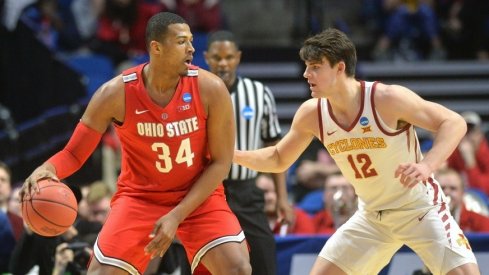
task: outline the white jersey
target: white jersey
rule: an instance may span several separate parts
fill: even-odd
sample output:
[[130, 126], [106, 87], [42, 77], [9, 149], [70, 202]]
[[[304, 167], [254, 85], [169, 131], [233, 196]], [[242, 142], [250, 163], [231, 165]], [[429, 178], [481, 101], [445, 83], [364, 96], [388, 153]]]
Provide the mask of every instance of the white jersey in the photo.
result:
[[399, 178], [395, 178], [395, 172], [400, 163], [418, 163], [422, 158], [419, 143], [414, 127], [408, 124], [397, 130], [387, 126], [375, 110], [374, 97], [376, 82], [367, 82], [361, 81], [361, 104], [359, 112], [354, 122], [348, 128], [344, 128], [338, 124], [331, 110], [331, 106], [325, 98], [318, 100], [318, 109], [320, 133], [322, 142], [346, 178], [352, 183], [359, 198], [359, 208], [369, 211], [378, 211], [390, 209], [409, 209], [436, 205], [444, 201], [442, 191], [438, 183], [432, 177], [426, 183], [421, 183], [410, 189], [401, 184]]

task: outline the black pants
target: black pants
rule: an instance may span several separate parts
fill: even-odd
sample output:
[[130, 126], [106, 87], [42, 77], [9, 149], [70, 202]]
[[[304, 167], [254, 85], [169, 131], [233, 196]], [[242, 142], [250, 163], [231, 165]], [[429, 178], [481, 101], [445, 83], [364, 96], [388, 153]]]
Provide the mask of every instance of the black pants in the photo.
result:
[[228, 180], [224, 181], [225, 191], [227, 201], [231, 209], [237, 217], [244, 232], [247, 241], [250, 247], [250, 260], [253, 271], [253, 275], [276, 275], [276, 248], [274, 236], [269, 226], [267, 218], [264, 212], [264, 192], [255, 185], [255, 179], [250, 180], [240, 181]]

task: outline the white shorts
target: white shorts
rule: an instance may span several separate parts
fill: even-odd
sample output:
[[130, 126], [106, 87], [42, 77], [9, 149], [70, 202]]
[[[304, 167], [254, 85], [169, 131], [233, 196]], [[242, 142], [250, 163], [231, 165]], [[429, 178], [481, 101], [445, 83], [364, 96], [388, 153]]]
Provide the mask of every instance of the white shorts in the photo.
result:
[[423, 261], [434, 275], [444, 274], [461, 265], [468, 263], [476, 263], [476, 259], [467, 240], [456, 222], [451, 216], [447, 207], [438, 205], [428, 208], [409, 210], [387, 210], [379, 212], [358, 211], [342, 226], [331, 236], [319, 254], [319, 256], [335, 264], [348, 274], [378, 274], [389, 262], [394, 254], [403, 245], [410, 247]]

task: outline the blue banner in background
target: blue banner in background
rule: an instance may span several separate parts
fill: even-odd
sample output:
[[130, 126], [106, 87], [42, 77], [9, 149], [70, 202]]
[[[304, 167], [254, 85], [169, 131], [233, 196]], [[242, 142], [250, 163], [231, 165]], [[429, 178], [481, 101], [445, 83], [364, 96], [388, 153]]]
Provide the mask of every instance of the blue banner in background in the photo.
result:
[[[277, 249], [277, 275], [301, 275], [308, 274], [320, 251], [329, 237], [329, 235], [313, 235], [309, 236], [304, 235], [296, 236], [276, 237]], [[380, 275], [412, 275], [414, 271], [422, 268], [423, 264], [419, 257], [413, 251], [407, 247], [403, 246], [393, 257], [389, 265], [382, 270]], [[489, 275], [489, 234], [485, 234], [467, 233], [466, 235], [476, 256], [482, 275]]]

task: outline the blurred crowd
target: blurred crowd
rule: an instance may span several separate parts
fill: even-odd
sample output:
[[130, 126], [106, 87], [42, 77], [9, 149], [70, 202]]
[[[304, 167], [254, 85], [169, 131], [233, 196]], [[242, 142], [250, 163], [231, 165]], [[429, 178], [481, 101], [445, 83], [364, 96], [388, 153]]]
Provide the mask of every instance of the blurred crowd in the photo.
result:
[[[371, 0], [353, 1], [350, 9], [346, 11], [339, 10], [335, 19], [325, 18], [331, 8], [340, 8], [331, 1], [312, 0], [308, 1], [296, 1], [275, 0], [284, 6], [294, 9], [291, 27], [288, 33], [292, 41], [296, 37], [300, 40], [312, 33], [316, 33], [328, 26], [333, 26], [355, 37], [357, 33], [364, 33], [370, 42], [371, 58], [375, 60], [419, 60], [470, 59], [489, 60], [489, 2], [482, 0]], [[88, 51], [109, 56], [116, 66], [122, 62], [136, 58], [145, 53], [144, 28], [147, 21], [154, 13], [161, 11], [169, 11], [177, 13], [186, 19], [194, 33], [207, 33], [220, 29], [237, 28], [230, 24], [228, 18], [233, 17], [232, 2], [213, 0], [12, 0], [3, 0], [2, 24], [12, 31], [20, 21], [28, 25], [48, 48], [54, 51], [71, 52]], [[259, 2], [259, 6], [264, 10], [270, 9], [272, 5]], [[273, 14], [280, 11], [268, 10]]]
[[172, 0], [33, 0], [4, 0], [3, 11], [3, 23], [10, 30], [14, 30], [19, 21], [30, 27], [41, 42], [52, 51], [71, 52], [87, 51], [108, 56], [116, 66], [122, 62], [138, 57], [146, 53], [146, 45], [144, 36], [146, 24], [150, 17], [159, 11], [171, 11], [184, 16], [194, 32], [207, 32], [219, 29], [223, 26], [219, 0], [186, 0], [182, 1]]
[[455, 59], [472, 59], [487, 60], [489, 51], [489, 2], [481, 0], [460, 1], [456, 0], [376, 0], [372, 1], [365, 1], [365, 16], [369, 27], [379, 35], [372, 55], [375, 60], [401, 59], [410, 61], [424, 59], [434, 60]]

